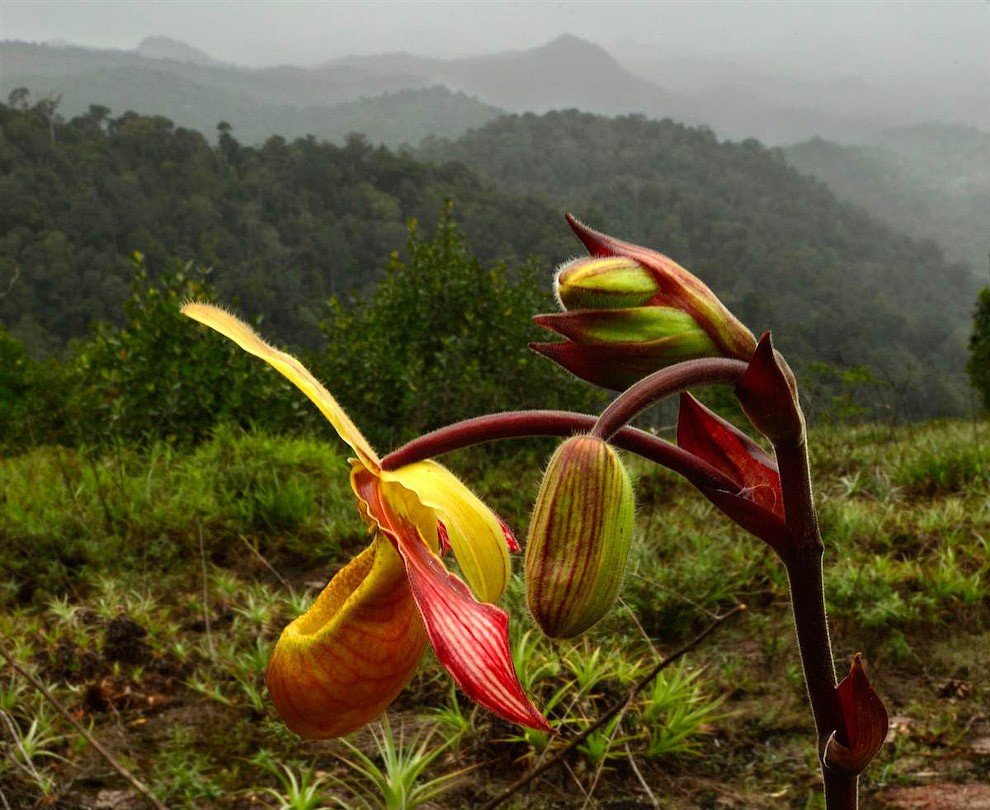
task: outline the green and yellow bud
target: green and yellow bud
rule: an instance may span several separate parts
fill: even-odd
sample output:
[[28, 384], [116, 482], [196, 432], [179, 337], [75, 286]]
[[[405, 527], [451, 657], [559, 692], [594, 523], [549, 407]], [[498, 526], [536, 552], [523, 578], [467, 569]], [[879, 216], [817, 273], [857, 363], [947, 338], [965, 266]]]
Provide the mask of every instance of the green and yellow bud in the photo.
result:
[[634, 527], [633, 489], [628, 474], [613, 448], [601, 439], [578, 435], [562, 443], [549, 462], [530, 522], [525, 563], [528, 606], [535, 620], [549, 637], [565, 638], [579, 635], [602, 618], [617, 597], [626, 566]]
[[674, 363], [707, 357], [723, 357], [750, 361], [756, 346], [755, 338], [702, 281], [668, 257], [647, 248], [621, 241], [593, 230], [568, 215], [568, 222], [592, 255], [568, 263], [557, 274], [555, 286], [564, 313], [537, 315], [534, 322], [567, 338], [563, 343], [535, 342], [529, 346], [582, 379], [607, 388], [621, 390], [645, 376]]
[[635, 260], [620, 256], [605, 257], [589, 257], [573, 260], [559, 269], [555, 281], [556, 291], [561, 304], [566, 310], [641, 307], [650, 302], [660, 291], [652, 273]]

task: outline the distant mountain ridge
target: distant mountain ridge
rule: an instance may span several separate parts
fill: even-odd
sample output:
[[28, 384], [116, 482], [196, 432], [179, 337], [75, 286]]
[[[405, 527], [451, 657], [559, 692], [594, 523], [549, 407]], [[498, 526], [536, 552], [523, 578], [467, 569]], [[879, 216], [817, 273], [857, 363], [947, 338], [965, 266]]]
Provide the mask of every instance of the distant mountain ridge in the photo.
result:
[[574, 108], [611, 115], [637, 112], [660, 118], [674, 117], [689, 123], [700, 123], [692, 113], [690, 101], [628, 71], [605, 48], [571, 35], [563, 35], [542, 46], [529, 49], [450, 59], [420, 57], [404, 53], [335, 59], [323, 64], [329, 67], [347, 67], [392, 74], [400, 72], [418, 75], [475, 96], [486, 102], [514, 112], [543, 112], [555, 109]]
[[[197, 127], [209, 136], [218, 120], [239, 117], [228, 110], [247, 110], [252, 102], [264, 107], [257, 113], [264, 126], [252, 126], [250, 114], [238, 116], [247, 123], [241, 137], [250, 142], [273, 132], [289, 137], [301, 134], [290, 113], [284, 126], [271, 107], [321, 108], [404, 91], [440, 86], [476, 99], [475, 116], [482, 106], [521, 113], [573, 108], [605, 115], [639, 114], [712, 128], [721, 138], [755, 138], [774, 146], [819, 137], [846, 143], [867, 143], [887, 129], [919, 124], [928, 119], [964, 120], [990, 128], [990, 83], [963, 87], [951, 98], [927, 88], [922, 99], [915, 84], [876, 85], [859, 78], [810, 80], [712, 58], [688, 58], [639, 43], [621, 43], [608, 49], [567, 33], [539, 47], [456, 58], [438, 58], [399, 53], [338, 57], [311, 67], [285, 66], [250, 68], [218, 62], [202, 50], [166, 37], [148, 37], [133, 51], [102, 50], [68, 45], [50, 47], [7, 41], [0, 44], [4, 56], [0, 92], [25, 84], [39, 93], [63, 92], [65, 108], [75, 114], [104, 95], [124, 103], [114, 111], [164, 112], [180, 124]], [[132, 72], [133, 92], [125, 94], [111, 85], [106, 70]], [[185, 106], [160, 98], [174, 93], [180, 79], [194, 96]], [[318, 116], [308, 115], [317, 137], [328, 137], [334, 126]], [[440, 118], [429, 132], [434, 135], [455, 137], [464, 131], [443, 128], [448, 122]], [[413, 132], [427, 128], [427, 114], [409, 122]], [[373, 128], [365, 133], [372, 140], [395, 144]], [[400, 114], [409, 117], [415, 112], [407, 105]]]
[[204, 51], [180, 41], [166, 36], [150, 36], [143, 39], [135, 49], [137, 54], [148, 59], [159, 59], [213, 66], [219, 66], [225, 64], [212, 58]]
[[81, 49], [75, 46], [51, 46], [6, 42], [0, 44], [4, 69], [0, 77], [0, 96], [4, 97], [17, 87], [28, 87], [34, 98], [61, 94], [60, 114], [68, 118], [85, 113], [90, 104], [98, 103], [118, 114], [130, 110], [149, 115], [159, 114], [214, 139], [219, 121], [230, 123], [235, 137], [246, 143], [257, 143], [274, 134], [289, 138], [309, 135], [339, 143], [351, 132], [365, 132], [371, 141], [395, 146], [413, 144], [431, 133], [458, 135], [501, 114], [501, 109], [414, 77], [375, 72], [351, 67], [310, 69], [279, 67], [255, 70], [222, 64], [206, 56], [207, 62], [175, 58], [189, 53], [181, 48], [153, 46], [154, 58], [136, 52]]
[[791, 165], [826, 182], [838, 197], [858, 205], [875, 216], [906, 232], [931, 239], [941, 245], [949, 257], [966, 261], [983, 277], [990, 251], [990, 134], [969, 126], [941, 124], [925, 124], [881, 132], [862, 145], [848, 145], [817, 138], [783, 148], [782, 153]]

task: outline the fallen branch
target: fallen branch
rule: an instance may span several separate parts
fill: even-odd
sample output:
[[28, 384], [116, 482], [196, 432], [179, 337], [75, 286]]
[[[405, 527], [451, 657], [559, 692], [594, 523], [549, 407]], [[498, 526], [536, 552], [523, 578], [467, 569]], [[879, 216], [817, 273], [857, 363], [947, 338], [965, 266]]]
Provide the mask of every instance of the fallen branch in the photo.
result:
[[134, 789], [141, 793], [156, 810], [169, 810], [154, 794], [150, 789], [120, 763], [69, 711], [47, 688], [37, 677], [22, 667], [0, 643], [0, 655], [12, 669], [27, 681], [48, 703], [52, 705], [59, 715], [69, 723], [117, 773], [130, 783]]
[[493, 810], [501, 805], [527, 785], [562, 761], [569, 753], [631, 704], [635, 697], [651, 683], [660, 672], [694, 649], [728, 620], [747, 609], [745, 604], [738, 604], [727, 612], [721, 615], [693, 639], [660, 661], [639, 681], [635, 684], [626, 697], [599, 716], [597, 720], [561, 748], [552, 756], [527, 772], [503, 792], [482, 806], [480, 810]]

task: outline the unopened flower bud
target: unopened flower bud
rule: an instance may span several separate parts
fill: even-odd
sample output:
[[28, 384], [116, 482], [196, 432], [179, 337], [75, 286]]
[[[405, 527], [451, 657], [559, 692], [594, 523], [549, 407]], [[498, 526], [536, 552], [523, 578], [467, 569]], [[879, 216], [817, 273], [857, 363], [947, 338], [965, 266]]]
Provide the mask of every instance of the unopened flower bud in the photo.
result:
[[632, 485], [625, 469], [613, 448], [601, 439], [588, 436], [577, 436], [565, 441], [553, 455], [546, 470], [530, 523], [526, 553], [527, 601], [533, 617], [548, 636], [562, 638], [578, 635], [599, 621], [609, 609], [618, 594], [628, 557], [634, 524], [634, 505]]
[[761, 338], [749, 366], [735, 387], [736, 394], [745, 413], [755, 427], [776, 445], [801, 443], [805, 438], [805, 420], [799, 401], [795, 377], [785, 360], [773, 347], [770, 333], [766, 331]]
[[554, 315], [538, 315], [535, 322], [568, 338], [564, 343], [533, 343], [530, 347], [554, 360], [576, 376], [604, 387], [620, 389], [663, 367], [684, 360], [706, 357], [722, 357], [749, 360], [757, 344], [751, 332], [730, 312], [704, 283], [666, 255], [601, 234], [568, 216], [569, 223], [592, 256], [573, 261], [559, 271], [556, 281], [557, 294], [565, 312]]
[[648, 304], [660, 291], [651, 273], [636, 261], [625, 257], [615, 256], [611, 257], [589, 257], [573, 260], [560, 268], [555, 279], [555, 288], [560, 301], [565, 310], [639, 307]]

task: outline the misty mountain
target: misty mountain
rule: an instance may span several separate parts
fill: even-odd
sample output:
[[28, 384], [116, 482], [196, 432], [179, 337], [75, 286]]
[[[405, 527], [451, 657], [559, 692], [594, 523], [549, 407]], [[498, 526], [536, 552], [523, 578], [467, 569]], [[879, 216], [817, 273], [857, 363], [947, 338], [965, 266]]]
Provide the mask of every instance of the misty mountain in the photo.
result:
[[[200, 87], [271, 103], [299, 105], [330, 105], [400, 90], [428, 86], [429, 82], [411, 75], [395, 75], [344, 67], [332, 70], [282, 66], [255, 69], [212, 62], [206, 64], [160, 57], [150, 58], [136, 51], [85, 48], [76, 46], [55, 47], [14, 41], [0, 42], [3, 88], [27, 84], [24, 79], [46, 79], [53, 89], [59, 90], [58, 83], [72, 76], [84, 75], [94, 71], [129, 71], [137, 73], [152, 71], [157, 77], [166, 72]], [[155, 97], [134, 100], [151, 113], [155, 113]], [[101, 100], [96, 95], [73, 101], [82, 109]]]
[[168, 60], [202, 65], [217, 66], [224, 64], [209, 56], [206, 52], [178, 40], [165, 36], [149, 36], [142, 40], [136, 48], [136, 54], [151, 59]]
[[[100, 103], [118, 113], [131, 109], [146, 114], [160, 114], [212, 137], [219, 120], [229, 121], [240, 140], [253, 144], [272, 134], [294, 137], [309, 134], [338, 141], [347, 126], [360, 126], [372, 142], [413, 143], [426, 134], [454, 137], [497, 116], [499, 110], [536, 111], [573, 107], [605, 114], [636, 112], [700, 123], [689, 101], [629, 72], [601, 47], [572, 36], [563, 36], [539, 48], [458, 59], [434, 59], [403, 54], [342, 58], [309, 68], [286, 66], [252, 69], [220, 63], [194, 47], [163, 37], [146, 38], [135, 52], [4, 42], [0, 94], [25, 85], [37, 97], [61, 93], [64, 115], [81, 115], [91, 103]], [[436, 89], [422, 99], [425, 106], [418, 110], [411, 95], [394, 98], [403, 91], [431, 89], [441, 85], [453, 92], [442, 101]]]
[[452, 59], [427, 58], [401, 53], [336, 59], [326, 63], [327, 67], [380, 71], [385, 75], [401, 73], [420, 76], [426, 79], [475, 96], [484, 101], [507, 110], [521, 112], [573, 108], [610, 115], [638, 112], [655, 117], [674, 117], [690, 122], [702, 123], [693, 113], [691, 101], [631, 73], [602, 47], [570, 35], [564, 35], [541, 47], [523, 50]]
[[[495, 108], [518, 112], [573, 108], [608, 115], [634, 113], [709, 126], [722, 138], [755, 138], [775, 146], [819, 137], [845, 143], [871, 143], [886, 130], [932, 120], [967, 120], [990, 127], [990, 85], [961, 85], [952, 97], [922, 81], [897, 82], [857, 78], [814, 79], [778, 73], [746, 63], [673, 54], [651, 46], [626, 42], [607, 49], [568, 34], [539, 47], [460, 58], [444, 59], [397, 53], [337, 58], [312, 67], [281, 66], [253, 69], [218, 62], [203, 51], [164, 37], [147, 37], [134, 52], [3, 42], [0, 92], [27, 85], [36, 95], [63, 92], [63, 108], [72, 115], [99, 101], [119, 113], [129, 109], [149, 114], [163, 114], [212, 138], [217, 121], [227, 119], [244, 142], [254, 143], [275, 132], [289, 138], [308, 133], [337, 140], [345, 125], [335, 117], [352, 115], [372, 142], [413, 143], [421, 133], [455, 137], [465, 131], [460, 122], [473, 127], [495, 116]], [[391, 111], [384, 99], [365, 115], [354, 108], [334, 109], [337, 105], [438, 86], [455, 92], [442, 106], [446, 113], [433, 119], [434, 109], [418, 111], [408, 95]]]
[[935, 243], [912, 240], [865, 214], [860, 208], [839, 202], [823, 183], [802, 175], [776, 153], [754, 142], [721, 142], [709, 131], [636, 116], [612, 119], [569, 111], [538, 116], [531, 114], [501, 118], [456, 140], [428, 139], [416, 154], [426, 160], [458, 160], [486, 175], [509, 193], [540, 195], [556, 208], [570, 208], [592, 225], [620, 237], [657, 248], [700, 275], [756, 333], [772, 327], [781, 346], [793, 357], [821, 359], [840, 367], [864, 363], [889, 384], [892, 397], [904, 401], [920, 394], [943, 407], [965, 409], [966, 389], [962, 371], [976, 281], [965, 265], [947, 261]]
[[791, 165], [826, 182], [838, 197], [857, 204], [875, 216], [907, 232], [937, 241], [951, 258], [967, 261], [982, 275], [990, 252], [990, 135], [975, 128], [956, 125], [928, 124], [884, 131], [873, 137], [868, 145], [844, 145], [820, 139], [814, 139], [784, 148], [783, 155]]
[[354, 68], [306, 70], [288, 67], [253, 70], [226, 66], [209, 59], [205, 64], [175, 60], [186, 48], [155, 44], [153, 59], [136, 53], [4, 43], [0, 93], [4, 98], [16, 87], [28, 87], [35, 99], [61, 93], [59, 111], [65, 118], [84, 114], [91, 103], [98, 103], [119, 114], [131, 109], [140, 113], [161, 115], [213, 138], [219, 121], [229, 122], [236, 137], [246, 143], [258, 143], [275, 133], [290, 139], [309, 135], [341, 144], [350, 132], [366, 133], [370, 140], [394, 146], [415, 142], [432, 133], [458, 135], [497, 116], [501, 111], [474, 98], [403, 76], [378, 75]]
[[[812, 78], [774, 71], [734, 60], [684, 55], [637, 42], [623, 41], [609, 50], [626, 69], [692, 100], [694, 117], [707, 123], [723, 138], [756, 138], [773, 146], [817, 137], [860, 144], [879, 138], [886, 129], [912, 126], [931, 120], [964, 121], [990, 129], [990, 86], [981, 75], [967, 80], [905, 77], [894, 80], [876, 76], [865, 78], [859, 76]], [[945, 93], [945, 86], [953, 87], [953, 93]]]

